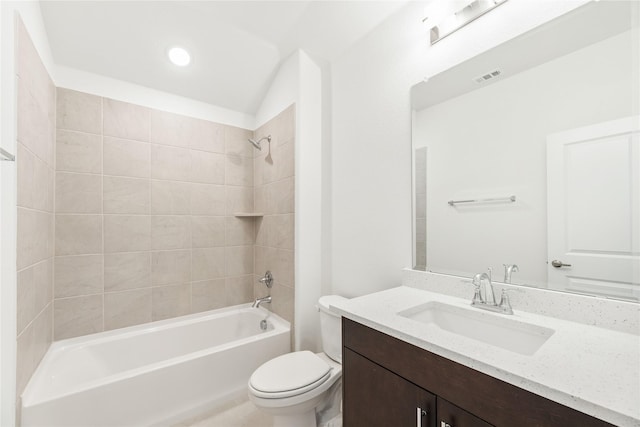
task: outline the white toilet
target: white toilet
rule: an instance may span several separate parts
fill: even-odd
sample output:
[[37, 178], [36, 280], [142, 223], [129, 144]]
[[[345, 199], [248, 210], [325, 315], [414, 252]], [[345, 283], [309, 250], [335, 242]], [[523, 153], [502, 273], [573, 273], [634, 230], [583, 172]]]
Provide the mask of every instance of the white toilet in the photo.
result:
[[[332, 409], [339, 413], [340, 395], [335, 399], [336, 393], [340, 393], [342, 370], [341, 316], [331, 311], [328, 306], [346, 298], [336, 295], [321, 297], [318, 303], [323, 352], [315, 354], [309, 351], [297, 351], [277, 357], [261, 365], [251, 376], [248, 386], [250, 400], [261, 410], [273, 415], [274, 427], [316, 427], [316, 411], [321, 409], [328, 412]], [[327, 408], [328, 404], [335, 408]]]

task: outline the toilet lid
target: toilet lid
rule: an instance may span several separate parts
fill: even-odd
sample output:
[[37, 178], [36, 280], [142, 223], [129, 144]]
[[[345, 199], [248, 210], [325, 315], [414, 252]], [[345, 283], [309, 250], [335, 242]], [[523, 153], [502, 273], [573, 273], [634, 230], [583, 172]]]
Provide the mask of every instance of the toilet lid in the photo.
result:
[[252, 375], [249, 382], [251, 387], [265, 398], [270, 396], [274, 398], [287, 397], [305, 392], [316, 387], [325, 381], [330, 375], [331, 367], [326, 362], [310, 351], [299, 351], [277, 357], [261, 365]]

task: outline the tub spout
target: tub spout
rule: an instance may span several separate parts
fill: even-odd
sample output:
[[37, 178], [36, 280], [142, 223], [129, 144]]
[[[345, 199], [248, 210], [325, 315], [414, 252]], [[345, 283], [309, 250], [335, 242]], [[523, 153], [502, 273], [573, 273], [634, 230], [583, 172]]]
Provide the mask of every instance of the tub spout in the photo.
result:
[[267, 297], [259, 298], [255, 299], [255, 300], [252, 305], [252, 308], [257, 308], [263, 303], [271, 303], [272, 299], [272, 297], [270, 296], [265, 296]]

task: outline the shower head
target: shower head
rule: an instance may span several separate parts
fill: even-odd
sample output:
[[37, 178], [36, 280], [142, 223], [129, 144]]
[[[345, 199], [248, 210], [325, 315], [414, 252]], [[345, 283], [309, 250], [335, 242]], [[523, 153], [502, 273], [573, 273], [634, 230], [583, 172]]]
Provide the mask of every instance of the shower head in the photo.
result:
[[263, 137], [257, 141], [253, 140], [255, 139], [249, 138], [248, 140], [253, 146], [259, 150], [261, 150], [262, 149], [260, 143], [262, 141], [266, 139], [270, 144], [271, 140], [271, 135], [267, 135], [269, 136]]

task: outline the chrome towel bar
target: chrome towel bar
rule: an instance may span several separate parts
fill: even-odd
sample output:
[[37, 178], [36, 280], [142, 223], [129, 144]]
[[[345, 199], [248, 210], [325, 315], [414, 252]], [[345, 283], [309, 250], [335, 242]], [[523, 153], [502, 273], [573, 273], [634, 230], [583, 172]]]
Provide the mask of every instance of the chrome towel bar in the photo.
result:
[[0, 160], [3, 161], [15, 161], [15, 156], [12, 154], [1, 148], [0, 149]]
[[487, 198], [481, 199], [459, 200], [452, 200], [448, 201], [448, 205], [452, 206], [456, 204], [468, 203], [472, 203], [495, 202], [516, 202], [516, 195], [511, 195], [513, 196], [498, 198]]

